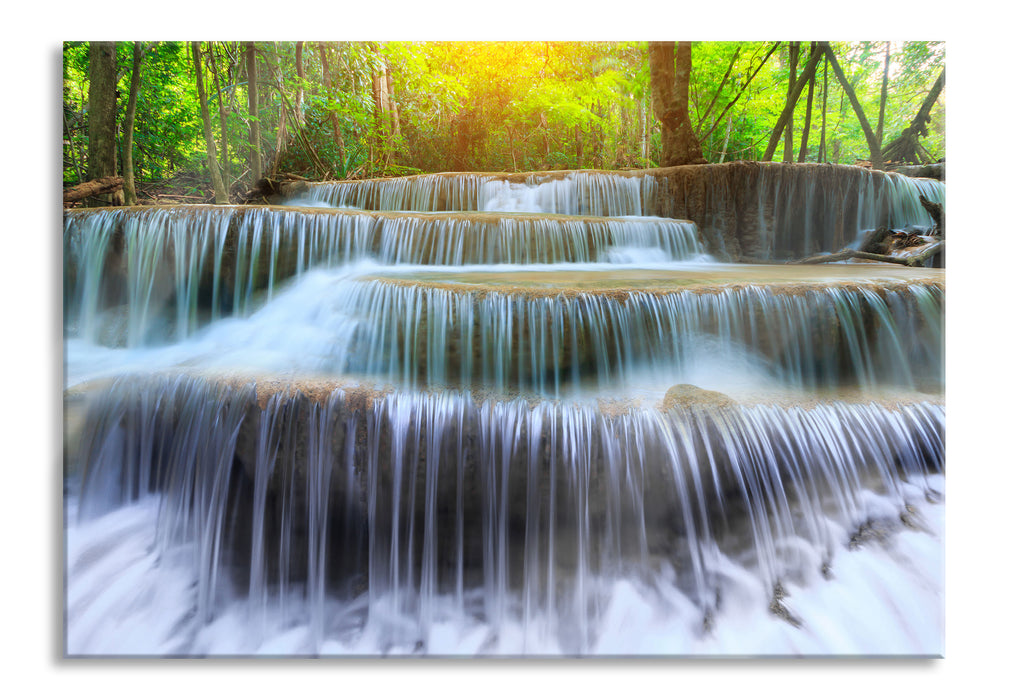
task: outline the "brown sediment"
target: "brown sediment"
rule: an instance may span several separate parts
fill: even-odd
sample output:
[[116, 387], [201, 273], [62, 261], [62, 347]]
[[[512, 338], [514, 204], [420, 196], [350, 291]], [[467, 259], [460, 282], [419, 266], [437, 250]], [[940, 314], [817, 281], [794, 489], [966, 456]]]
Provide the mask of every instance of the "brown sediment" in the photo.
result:
[[189, 205], [171, 205], [116, 207], [99, 207], [83, 209], [65, 209], [64, 216], [65, 220], [86, 219], [102, 212], [119, 212], [141, 216], [157, 212], [165, 212], [173, 219], [196, 213], [229, 212], [240, 215], [269, 211], [278, 213], [295, 212], [308, 216], [323, 217], [364, 217], [374, 219], [416, 219], [436, 221], [451, 220], [462, 220], [494, 224], [504, 220], [548, 220], [593, 223], [605, 223], [622, 217], [583, 216], [552, 213], [463, 211], [437, 212], [399, 211], [393, 210], [385, 211], [350, 208], [293, 206], [275, 204], [265, 205], [223, 205], [193, 204]]
[[837, 288], [899, 290], [910, 284], [924, 284], [944, 290], [945, 270], [929, 268], [911, 268], [867, 263], [823, 266], [812, 269], [780, 265], [766, 265], [701, 268], [678, 270], [562, 271], [452, 272], [415, 272], [398, 274], [394, 272], [363, 276], [357, 279], [405, 287], [420, 287], [475, 295], [478, 299], [490, 293], [532, 298], [541, 298], [590, 294], [621, 301], [631, 293], [662, 295], [687, 291], [712, 294], [731, 289], [762, 288], [777, 294], [800, 295], [812, 289]]
[[[181, 378], [202, 379], [227, 389], [254, 388], [256, 405], [263, 410], [273, 396], [299, 394], [311, 403], [324, 403], [336, 392], [343, 392], [345, 403], [356, 409], [371, 410], [376, 400], [398, 393], [431, 395], [445, 392], [469, 395], [476, 405], [501, 403], [521, 400], [532, 406], [560, 401], [597, 409], [610, 416], [651, 408], [666, 409], [685, 406], [731, 409], [764, 405], [808, 409], [826, 404], [877, 405], [888, 409], [923, 403], [945, 405], [943, 392], [925, 392], [908, 389], [878, 389], [869, 391], [853, 387], [798, 391], [761, 389], [759, 394], [742, 391], [729, 394], [684, 384], [671, 386], [660, 404], [651, 405], [641, 398], [586, 395], [566, 398], [551, 398], [529, 391], [482, 388], [461, 390], [449, 385], [406, 389], [387, 383], [375, 382], [348, 375], [326, 375], [223, 372], [208, 370], [166, 370], [142, 376], [145, 381], [153, 382]], [[64, 391], [64, 402], [79, 402], [94, 394], [106, 391], [115, 383], [116, 379], [102, 378], [75, 385]]]

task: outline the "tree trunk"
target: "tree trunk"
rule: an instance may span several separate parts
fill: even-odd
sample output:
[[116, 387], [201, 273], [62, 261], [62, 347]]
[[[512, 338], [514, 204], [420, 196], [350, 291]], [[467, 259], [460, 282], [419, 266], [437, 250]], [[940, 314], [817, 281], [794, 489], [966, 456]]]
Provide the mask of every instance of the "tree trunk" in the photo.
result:
[[137, 204], [137, 199], [134, 179], [133, 156], [133, 147], [134, 125], [137, 103], [140, 85], [140, 72], [143, 53], [143, 48], [140, 42], [133, 42], [133, 62], [129, 97], [124, 126], [123, 165], [124, 189], [124, 200], [126, 205], [131, 206]]
[[[592, 113], [599, 117], [596, 123], [591, 124], [590, 132], [592, 151], [592, 158], [593, 168], [598, 169], [602, 169], [603, 165], [603, 142], [602, 129], [600, 125], [602, 122], [602, 105], [597, 101], [592, 105]], [[544, 137], [545, 157], [549, 155], [549, 144], [547, 136], [547, 127], [546, 114], [541, 112], [540, 117], [541, 120], [540, 125], [544, 132]]]
[[221, 159], [222, 183], [226, 192], [230, 192], [231, 182], [231, 177], [227, 122], [228, 110], [222, 95], [220, 76], [217, 68], [213, 42], [208, 43], [211, 66], [214, 76], [218, 102], [220, 127], [222, 143], [221, 150]]
[[945, 69], [943, 69], [929, 93], [925, 101], [908, 128], [904, 129], [901, 135], [883, 149], [883, 157], [889, 160], [899, 162], [909, 159], [917, 163], [917, 153], [925, 151], [918, 142], [918, 136], [928, 136], [927, 124], [930, 120], [929, 112], [940, 95], [944, 85]]
[[575, 154], [575, 169], [581, 169], [582, 165], [583, 151], [583, 144], [582, 144], [580, 128], [577, 124], [574, 128]]
[[918, 252], [910, 256], [895, 256], [862, 251], [849, 248], [845, 248], [835, 253], [811, 256], [797, 260], [789, 261], [785, 264], [818, 264], [843, 261], [849, 259], [862, 259], [890, 263], [912, 267], [920, 267], [934, 256], [943, 252], [946, 242], [941, 240], [925, 246]]
[[395, 96], [394, 85], [388, 64], [384, 64], [384, 82], [386, 102], [388, 113], [388, 138], [389, 142], [387, 146], [387, 164], [397, 160], [399, 156], [397, 147], [401, 133], [400, 121], [398, 108]]
[[863, 130], [870, 153], [870, 159], [874, 168], [882, 170], [883, 164], [879, 143], [875, 136], [853, 89], [845, 77], [835, 55], [828, 45], [826, 49], [826, 54], [837, 78], [849, 100]]
[[211, 178], [216, 204], [227, 204], [229, 200], [217, 163], [216, 148], [212, 130], [211, 119], [202, 74], [200, 42], [193, 42], [192, 45], [197, 87], [207, 154], [207, 167]]
[[[814, 71], [810, 78], [807, 90], [807, 96], [806, 109], [799, 153], [798, 162], [805, 162], [808, 154], [808, 141], [811, 127], [812, 111], [815, 97], [816, 77], [816, 72]], [[810, 48], [811, 54], [815, 47], [815, 43], [811, 43]]]
[[659, 165], [663, 167], [687, 164], [706, 163], [697, 137], [689, 121], [689, 84], [691, 68], [691, 42], [649, 42], [649, 63], [651, 74], [653, 109], [661, 124], [661, 134], [662, 150]]
[[514, 144], [514, 133], [512, 127], [506, 125], [505, 128], [507, 136], [508, 136], [509, 148], [513, 165], [513, 172], [518, 172], [518, 167]]
[[372, 69], [372, 88], [373, 110], [372, 114], [373, 122], [373, 144], [371, 157], [372, 165], [379, 162], [383, 162], [383, 173], [386, 155], [388, 132], [386, 115], [388, 111], [388, 94], [385, 79], [385, 63], [378, 44], [372, 44], [372, 49], [376, 63]]
[[63, 205], [99, 195], [112, 193], [121, 190], [123, 183], [123, 177], [119, 176], [107, 176], [100, 179], [82, 183], [70, 188], [64, 189], [63, 194]]
[[926, 125], [930, 120], [929, 113], [941, 93], [944, 86], [945, 69], [943, 69], [933, 86], [925, 101], [912, 122], [912, 127], [916, 129], [922, 136], [927, 136], [927, 130]]
[[[89, 77], [88, 146], [87, 175], [89, 181], [117, 175], [115, 134], [116, 128], [116, 44], [112, 42], [92, 42], [89, 47]], [[122, 196], [121, 192], [116, 196], [103, 195], [94, 197], [94, 205], [122, 204]]]
[[752, 81], [769, 59], [780, 44], [780, 42], [776, 42], [767, 53], [764, 58], [754, 71], [748, 77], [734, 98], [724, 107], [722, 111], [703, 135], [699, 136], [699, 141], [704, 142], [715, 130], [723, 117], [728, 113], [731, 108], [739, 99]]
[[[329, 111], [334, 141], [337, 149], [337, 153], [339, 160], [339, 169], [342, 174], [345, 174], [345, 169], [348, 165], [347, 163], [346, 150], [342, 134], [342, 130], [339, 125], [338, 117], [334, 109], [330, 109]], [[335, 87], [330, 70], [327, 56], [328, 50], [325, 44], [320, 42], [318, 46], [323, 72], [323, 81], [329, 97], [332, 100]]]
[[732, 124], [732, 116], [730, 113], [727, 125], [725, 135], [719, 160], [720, 163], [724, 162], [726, 154], [730, 136]]
[[[793, 144], [794, 108], [785, 124], [784, 137], [784, 149], [783, 162], [794, 162]], [[789, 79], [788, 94], [790, 94], [794, 88], [796, 80], [796, 74], [799, 55], [799, 42], [789, 42]]]
[[721, 80], [713, 96], [704, 112], [697, 121], [699, 126], [705, 122], [722, 91], [731, 73], [733, 67], [740, 53], [741, 48], [737, 47]]
[[802, 91], [812, 75], [815, 71], [820, 58], [824, 51], [824, 45], [818, 43], [807, 63], [806, 67], [787, 97], [786, 104], [771, 134], [762, 159], [764, 161], [769, 161], [773, 158], [778, 143], [787, 121], [791, 119], [794, 107]]
[[287, 116], [288, 110], [283, 107], [286, 99], [284, 78], [280, 59], [279, 46], [274, 41], [274, 53], [275, 61], [270, 67], [275, 73], [272, 81], [280, 97], [280, 110], [278, 121], [274, 158], [269, 169], [270, 176], [276, 175], [284, 152], [286, 148], [288, 139], [287, 126]]
[[304, 41], [298, 41], [295, 46], [296, 72], [298, 79], [298, 83], [295, 101], [295, 117], [300, 124], [304, 123], [304, 110], [303, 106], [304, 100], [304, 92], [305, 72], [303, 60], [303, 53]]
[[824, 72], [822, 90], [821, 125], [820, 134], [820, 140], [817, 161], [821, 163], [825, 162], [826, 156], [826, 113], [828, 94], [828, 78], [829, 62], [824, 62]]
[[651, 166], [650, 157], [650, 151], [651, 113], [646, 104], [644, 99], [640, 99], [638, 104], [639, 106], [639, 115], [641, 127], [641, 158], [642, 166], [647, 168]]
[[251, 179], [253, 184], [262, 178], [261, 139], [260, 131], [258, 97], [258, 73], [256, 63], [256, 51], [254, 42], [246, 42], [245, 47], [246, 69], [248, 84], [248, 107], [250, 123], [249, 138], [249, 164]]
[[397, 103], [395, 97], [394, 85], [389, 67], [385, 65], [384, 69], [385, 83], [387, 103], [390, 121], [390, 136], [398, 136], [401, 134], [400, 127], [400, 122]]
[[66, 135], [67, 143], [70, 149], [71, 158], [77, 177], [79, 183], [84, 181], [83, 174], [81, 170], [79, 161], [73, 141], [73, 135], [66, 118], [65, 104], [64, 102], [63, 117], [64, 130]]
[[885, 59], [879, 111], [876, 131], [875, 134], [877, 143], [882, 144], [885, 112], [885, 107], [887, 98], [888, 82], [888, 74], [890, 62], [890, 42], [886, 42]]

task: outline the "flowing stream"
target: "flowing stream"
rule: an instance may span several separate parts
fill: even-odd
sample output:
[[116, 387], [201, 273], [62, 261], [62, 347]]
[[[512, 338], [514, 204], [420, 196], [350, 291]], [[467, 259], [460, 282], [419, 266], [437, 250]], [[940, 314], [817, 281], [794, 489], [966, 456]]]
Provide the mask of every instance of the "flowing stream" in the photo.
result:
[[[68, 211], [64, 218], [66, 653], [73, 655], [735, 655], [828, 654], [941, 655], [944, 648], [944, 271], [846, 263], [817, 266], [745, 265], [725, 261], [730, 231], [663, 216], [668, 182], [655, 174], [586, 173], [556, 177], [461, 174], [316, 185], [285, 206], [148, 208]], [[810, 207], [799, 233], [791, 209], [776, 224], [761, 207], [784, 197], [809, 202], [821, 192], [760, 174], [753, 237], [768, 249], [827, 228], [834, 211], [857, 210], [839, 236], [854, 239], [881, 220], [921, 226], [917, 193], [944, 200], [942, 185], [892, 176], [853, 180], [835, 205]]]

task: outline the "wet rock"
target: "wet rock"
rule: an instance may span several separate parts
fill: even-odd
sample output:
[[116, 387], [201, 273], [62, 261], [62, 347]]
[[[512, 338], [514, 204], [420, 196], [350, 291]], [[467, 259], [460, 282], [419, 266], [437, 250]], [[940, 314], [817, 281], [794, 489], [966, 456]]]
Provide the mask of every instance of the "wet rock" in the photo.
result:
[[885, 543], [894, 533], [897, 527], [894, 522], [871, 519], [860, 525], [857, 531], [851, 535], [848, 545], [848, 549], [853, 551], [873, 542], [880, 544]]
[[782, 601], [788, 594], [780, 583], [775, 586], [774, 595], [769, 607], [771, 613], [797, 628], [802, 628], [801, 620], [789, 611]]
[[666, 393], [661, 405], [662, 410], [690, 408], [718, 408], [722, 409], [735, 407], [739, 404], [727, 395], [716, 391], [706, 390], [690, 384], [678, 384], [670, 388]]

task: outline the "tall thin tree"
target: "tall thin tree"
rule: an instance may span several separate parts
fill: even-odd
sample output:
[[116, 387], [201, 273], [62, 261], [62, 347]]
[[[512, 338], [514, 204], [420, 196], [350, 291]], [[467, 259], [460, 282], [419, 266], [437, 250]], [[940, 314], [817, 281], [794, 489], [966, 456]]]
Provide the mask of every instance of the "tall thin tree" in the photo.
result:
[[776, 124], [772, 131], [762, 159], [764, 161], [771, 161], [776, 151], [778, 142], [785, 127], [786, 122], [791, 118], [795, 105], [811, 76], [815, 71], [820, 58], [826, 49], [824, 44], [818, 43], [811, 55], [803, 72], [799, 77], [786, 99], [786, 103]]
[[888, 40], [885, 47], [885, 58], [880, 100], [880, 104], [876, 129], [875, 134], [877, 142], [882, 144], [885, 112], [888, 88], [888, 76], [890, 64], [890, 43]]
[[295, 118], [299, 123], [303, 123], [304, 119], [304, 88], [306, 76], [303, 57], [304, 41], [298, 41], [295, 45], [295, 52], [296, 74], [298, 79], [296, 96], [295, 101]]
[[207, 157], [207, 166], [211, 179], [216, 204], [227, 204], [229, 200], [220, 172], [217, 161], [216, 150], [207, 98], [203, 80], [203, 69], [201, 63], [201, 55], [200, 42], [192, 42], [193, 59], [195, 69], [197, 90], [200, 106]]
[[[798, 158], [798, 162], [805, 162], [808, 154], [808, 142], [811, 128], [812, 112], [815, 98], [816, 76], [815, 70], [810, 78], [807, 88], [807, 97], [803, 131], [802, 134]], [[815, 41], [810, 46], [810, 54], [815, 48]]]
[[246, 64], [249, 123], [249, 153], [248, 157], [250, 174], [254, 186], [262, 177], [261, 141], [259, 111], [259, 92], [257, 62], [256, 57], [257, 52], [254, 42], [245, 42], [245, 58]]
[[[784, 149], [783, 162], [794, 162], [793, 144], [794, 110], [789, 115], [785, 125], [783, 145]], [[796, 75], [799, 56], [799, 42], [789, 42], [788, 49], [789, 78], [788, 89], [790, 94], [796, 83]]]
[[211, 68], [214, 75], [215, 86], [217, 97], [221, 137], [221, 168], [223, 185], [226, 191], [230, 191], [231, 181], [231, 165], [230, 160], [228, 119], [229, 109], [223, 98], [220, 75], [216, 61], [214, 43], [210, 42], [208, 46], [208, 51], [210, 58]]
[[755, 70], [749, 74], [746, 80], [735, 96], [723, 109], [719, 115], [703, 134], [699, 137], [699, 141], [704, 142], [714, 131], [720, 122], [745, 92], [748, 86], [771, 57], [781, 42], [776, 42], [766, 54]]
[[345, 168], [349, 166], [347, 160], [345, 143], [336, 110], [332, 108], [332, 103], [335, 99], [335, 82], [331, 72], [328, 57], [328, 46], [320, 41], [317, 45], [323, 72], [323, 81], [330, 106], [328, 110], [339, 163], [339, 171], [342, 177], [345, 173]]
[[123, 164], [123, 174], [124, 180], [123, 189], [125, 204], [129, 206], [136, 205], [137, 201], [134, 172], [133, 155], [134, 125], [141, 80], [141, 66], [144, 50], [143, 45], [139, 42], [133, 42], [133, 58], [130, 90], [124, 123]]
[[826, 133], [828, 88], [829, 62], [824, 61], [824, 72], [822, 84], [821, 126], [820, 131], [820, 140], [818, 149], [817, 162], [825, 162], [826, 158]]

